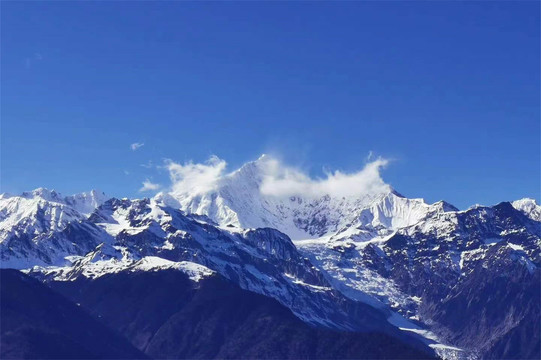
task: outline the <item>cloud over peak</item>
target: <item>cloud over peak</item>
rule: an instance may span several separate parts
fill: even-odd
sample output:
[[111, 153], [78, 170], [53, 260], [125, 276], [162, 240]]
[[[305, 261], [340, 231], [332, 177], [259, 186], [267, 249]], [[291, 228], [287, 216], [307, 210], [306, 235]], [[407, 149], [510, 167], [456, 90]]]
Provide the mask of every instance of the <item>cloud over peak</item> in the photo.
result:
[[212, 156], [204, 163], [197, 163], [189, 162], [182, 164], [176, 163], [170, 160], [165, 163], [171, 180], [173, 193], [189, 193], [192, 195], [199, 195], [216, 189], [221, 179], [223, 178], [227, 163], [216, 156]]
[[[326, 172], [323, 178], [313, 178], [305, 172], [297, 168], [285, 165], [280, 161], [267, 155], [261, 157], [256, 161], [244, 166], [255, 166], [260, 181], [259, 192], [265, 196], [282, 197], [299, 196], [309, 198], [319, 198], [326, 195], [333, 197], [357, 197], [365, 195], [387, 192], [392, 188], [381, 179], [380, 171], [388, 164], [388, 160], [381, 158], [373, 159], [366, 163], [363, 168], [355, 172], [349, 173], [338, 171]], [[169, 172], [171, 183], [171, 190], [172, 194], [195, 196], [219, 189], [226, 181], [230, 183], [233, 177], [239, 175], [239, 171], [226, 173], [227, 162], [215, 156], [213, 156], [203, 163], [187, 162], [183, 164], [176, 163], [170, 160], [166, 162], [166, 168]]]
[[368, 163], [360, 170], [352, 173], [345, 173], [337, 170], [333, 172], [326, 172], [324, 178], [313, 178], [300, 170], [295, 168], [286, 166], [274, 159], [268, 158], [266, 166], [266, 170], [260, 190], [262, 194], [280, 197], [283, 196], [302, 196], [312, 198], [316, 198], [327, 195], [334, 197], [346, 197], [385, 192], [390, 190], [389, 185], [384, 182], [380, 175], [380, 171], [388, 164], [388, 160], [379, 158]]

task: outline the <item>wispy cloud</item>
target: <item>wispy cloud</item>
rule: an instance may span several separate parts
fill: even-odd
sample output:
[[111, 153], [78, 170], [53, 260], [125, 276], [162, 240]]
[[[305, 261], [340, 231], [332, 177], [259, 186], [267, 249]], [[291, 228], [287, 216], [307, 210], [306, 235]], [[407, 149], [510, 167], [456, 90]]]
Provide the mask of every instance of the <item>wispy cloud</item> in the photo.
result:
[[136, 142], [137, 143], [132, 143], [130, 146], [130, 148], [132, 151], [136, 151], [137, 150], [143, 146], [144, 146], [144, 143], [140, 143]]
[[153, 167], [154, 167], [153, 161], [152, 160], [148, 160], [146, 163], [142, 164], [140, 164], [140, 166], [145, 168], [149, 169]]
[[374, 154], [372, 150], [370, 150], [366, 158], [367, 163], [368, 162], [374, 159]]
[[[388, 160], [382, 158], [372, 159], [356, 172], [347, 173], [339, 171], [325, 172], [325, 176], [320, 178], [314, 178], [297, 168], [285, 165], [281, 161], [269, 156], [263, 156], [253, 164], [257, 169], [259, 185], [259, 190], [263, 195], [279, 197], [299, 196], [308, 197], [321, 197], [327, 195], [335, 197], [359, 196], [390, 191], [390, 186], [384, 182], [380, 175], [381, 169], [388, 165]], [[236, 172], [226, 173], [227, 163], [214, 155], [204, 163], [197, 163], [189, 162], [182, 164], [168, 161], [166, 165], [170, 175], [172, 194], [184, 194], [197, 195], [216, 189], [232, 177], [236, 176]]]
[[156, 183], [152, 183], [149, 179], [147, 179], [142, 183], [143, 185], [139, 190], [139, 192], [154, 191], [155, 191], [161, 188], [161, 185]]
[[204, 193], [214, 189], [221, 180], [223, 176], [227, 163], [215, 156], [210, 157], [205, 163], [194, 164], [193, 162], [188, 162], [184, 164], [179, 164], [169, 160], [166, 163], [166, 167], [169, 172], [172, 185], [172, 191], [177, 193], [188, 192], [195, 195]]
[[25, 58], [25, 67], [28, 69], [30, 69], [35, 62], [43, 60], [43, 55], [40, 53], [34, 53], [33, 55]]
[[337, 170], [333, 172], [326, 172], [324, 178], [313, 178], [300, 170], [293, 167], [289, 167], [284, 165], [275, 159], [270, 158], [266, 160], [265, 169], [265, 174], [260, 189], [262, 194], [280, 197], [292, 196], [317, 197], [328, 195], [335, 197], [339, 197], [360, 196], [385, 192], [390, 190], [389, 185], [384, 182], [380, 175], [380, 171], [388, 164], [388, 160], [379, 158], [368, 163], [361, 169], [355, 172], [349, 173], [342, 172]]

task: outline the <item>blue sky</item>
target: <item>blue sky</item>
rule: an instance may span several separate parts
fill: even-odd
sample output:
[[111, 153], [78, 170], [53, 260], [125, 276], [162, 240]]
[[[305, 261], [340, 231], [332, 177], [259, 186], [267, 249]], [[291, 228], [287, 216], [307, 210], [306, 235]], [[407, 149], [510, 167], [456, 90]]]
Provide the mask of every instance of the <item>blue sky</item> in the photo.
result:
[[[369, 152], [392, 160], [382, 177], [404, 195], [436, 201], [442, 198], [462, 208], [475, 203], [489, 204], [528, 196], [540, 199], [540, 22], [538, 2], [208, 2], [82, 2], [6, 2], [2, 4], [1, 191], [16, 193], [42, 186], [69, 194], [97, 187], [110, 195], [136, 197], [144, 179], [167, 184], [167, 172], [140, 164], [162, 164], [164, 159], [201, 162], [214, 154], [226, 160], [231, 170], [263, 153], [276, 153], [288, 164], [301, 167], [317, 178], [326, 169], [354, 172], [362, 167]], [[130, 144], [138, 142], [145, 145], [132, 152]]]

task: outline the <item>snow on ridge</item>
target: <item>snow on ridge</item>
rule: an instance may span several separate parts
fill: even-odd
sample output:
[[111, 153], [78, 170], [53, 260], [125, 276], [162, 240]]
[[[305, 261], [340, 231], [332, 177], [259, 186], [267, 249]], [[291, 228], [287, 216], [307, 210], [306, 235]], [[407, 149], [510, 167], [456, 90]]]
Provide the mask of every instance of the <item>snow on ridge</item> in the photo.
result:
[[94, 254], [90, 254], [84, 257], [71, 257], [71, 266], [37, 266], [23, 271], [28, 272], [40, 272], [47, 276], [52, 276], [55, 281], [67, 281], [74, 280], [78, 274], [90, 279], [95, 279], [111, 273], [118, 273], [123, 271], [136, 272], [142, 271], [145, 272], [151, 271], [153, 272], [172, 269], [180, 271], [187, 275], [193, 282], [198, 282], [215, 274], [216, 272], [202, 265], [193, 262], [185, 261], [176, 262], [167, 260], [156, 256], [147, 256], [137, 260], [124, 257], [118, 258], [114, 256], [96, 259], [94, 258]]
[[[330, 231], [336, 231], [341, 225], [343, 214], [351, 214], [391, 191], [390, 187], [384, 183], [379, 176], [380, 163], [372, 165], [367, 171], [368, 175], [361, 172], [354, 175], [361, 179], [366, 175], [369, 192], [351, 197], [341, 196], [328, 196], [324, 191], [333, 191], [337, 184], [347, 184], [350, 189], [352, 184], [348, 175], [337, 172], [329, 176], [327, 180], [314, 180], [296, 169], [285, 167], [272, 157], [262, 156], [256, 161], [247, 163], [237, 170], [228, 174], [221, 174], [226, 163], [216, 158], [206, 164], [174, 164], [172, 179], [179, 179], [169, 194], [159, 193], [156, 198], [189, 213], [205, 215], [222, 226], [231, 225], [243, 228], [259, 228], [268, 227], [275, 228], [297, 239], [318, 237]], [[204, 186], [198, 188], [196, 192], [188, 191], [194, 179], [185, 177], [202, 177]], [[290, 185], [300, 194], [285, 194], [283, 190]], [[310, 224], [309, 218], [318, 218], [319, 223]], [[303, 194], [305, 186], [311, 189]]]
[[84, 192], [65, 197], [65, 203], [72, 207], [81, 213], [88, 216], [97, 208], [110, 198], [103, 193], [97, 190], [92, 190], [89, 192]]
[[191, 280], [197, 282], [205, 278], [214, 275], [215, 271], [196, 263], [187, 261], [175, 262], [154, 256], [147, 256], [135, 263], [130, 269], [132, 271], [156, 271], [168, 269], [172, 269], [179, 270], [188, 275]]
[[107, 200], [107, 198], [104, 193], [93, 190], [89, 192], [77, 194], [65, 197], [54, 190], [50, 190], [43, 188], [39, 188], [32, 191], [24, 192], [20, 195], [13, 195], [3, 194], [0, 198], [0, 243], [6, 240], [14, 234], [25, 234], [33, 236], [38, 236], [47, 232], [61, 230], [70, 222], [79, 221], [87, 217], [99, 206]]
[[537, 204], [537, 200], [530, 198], [525, 198], [510, 202], [514, 208], [520, 211], [525, 215], [531, 219], [537, 221], [541, 221], [541, 205]]
[[62, 203], [49, 201], [39, 197], [26, 197], [15, 196], [7, 198], [0, 199], [0, 210], [2, 214], [0, 218], [0, 241], [14, 231], [21, 232], [22, 231], [33, 234], [37, 234], [53, 230], [61, 229], [70, 221], [84, 218], [79, 212]]
[[[88, 215], [107, 200], [110, 199], [103, 192], [94, 189], [87, 192], [83, 192], [68, 196], [65, 196], [55, 190], [50, 190], [44, 187], [40, 187], [31, 191], [26, 191], [18, 195], [4, 193], [0, 195], [0, 201], [5, 201], [16, 198], [22, 198], [30, 200], [41, 200], [53, 203], [56, 203], [69, 206], [83, 215]], [[0, 205], [0, 209], [4, 206]]]

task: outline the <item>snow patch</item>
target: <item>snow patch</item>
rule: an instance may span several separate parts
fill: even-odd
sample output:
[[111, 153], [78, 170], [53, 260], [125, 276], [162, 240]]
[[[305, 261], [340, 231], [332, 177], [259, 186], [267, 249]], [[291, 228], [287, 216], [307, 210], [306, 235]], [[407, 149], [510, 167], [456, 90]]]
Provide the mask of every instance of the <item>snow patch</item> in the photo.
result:
[[207, 277], [212, 276], [216, 272], [202, 265], [195, 263], [186, 261], [176, 262], [170, 261], [159, 257], [151, 256], [147, 256], [140, 260], [131, 267], [130, 268], [131, 271], [158, 271], [168, 269], [172, 269], [179, 270], [188, 275], [191, 280], [197, 282]]

